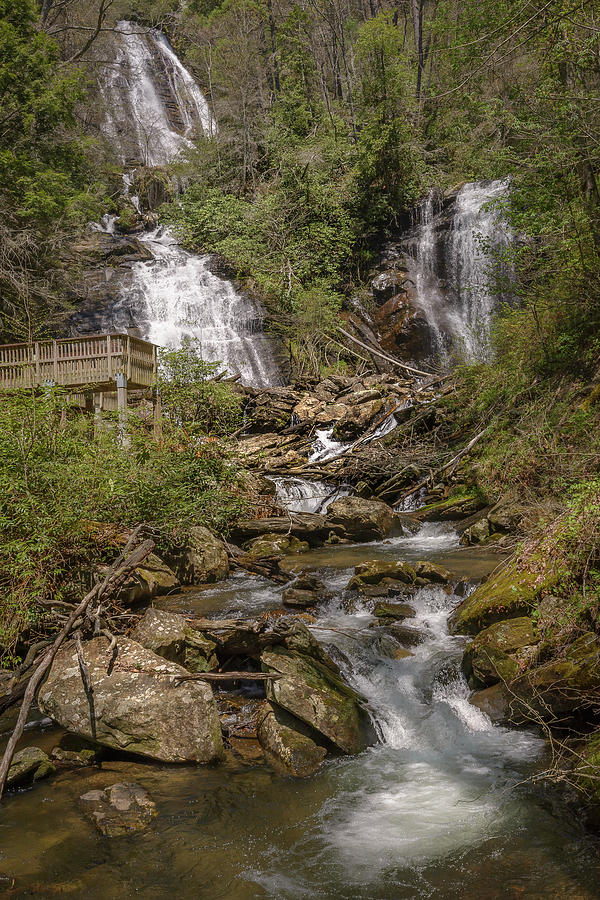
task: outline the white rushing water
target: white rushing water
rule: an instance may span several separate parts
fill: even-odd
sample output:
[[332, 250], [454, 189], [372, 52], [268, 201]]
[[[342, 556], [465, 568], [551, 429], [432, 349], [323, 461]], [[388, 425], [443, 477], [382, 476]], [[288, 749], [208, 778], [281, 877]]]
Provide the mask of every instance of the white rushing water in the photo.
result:
[[339, 486], [322, 481], [315, 481], [294, 477], [272, 477], [277, 487], [276, 497], [278, 504], [292, 512], [325, 513], [331, 504], [336, 500], [350, 495], [353, 490], [348, 486]]
[[365, 444], [384, 437], [396, 428], [398, 423], [393, 413], [387, 417], [367, 438], [363, 436], [351, 442], [340, 442], [333, 438], [334, 427], [315, 430], [315, 440], [308, 458], [308, 462], [321, 462], [336, 458], [359, 444]]
[[[232, 283], [212, 272], [210, 256], [185, 253], [167, 228], [157, 228], [139, 237], [152, 253], [154, 260], [133, 265], [131, 283], [122, 292], [113, 321], [134, 321], [145, 339], [172, 349], [180, 347], [185, 340], [193, 338], [207, 362], [220, 361], [231, 375], [239, 374], [243, 382], [262, 387], [282, 383], [271, 341], [263, 332], [262, 312], [259, 305]], [[197, 133], [212, 134], [215, 125], [206, 100], [192, 76], [178, 58], [164, 34], [121, 20], [114, 36], [114, 61], [104, 67], [100, 88], [104, 100], [105, 132], [110, 137], [122, 165], [164, 166], [173, 161], [182, 151], [191, 146], [191, 138]], [[141, 212], [138, 199], [132, 194], [133, 173], [131, 169], [124, 172], [125, 192], [137, 211]], [[114, 217], [105, 217], [99, 228], [114, 234], [116, 221]]]
[[469, 359], [486, 358], [488, 354], [488, 341], [492, 316], [501, 298], [493, 289], [493, 275], [501, 270], [505, 276], [508, 268], [497, 258], [513, 241], [513, 235], [497, 204], [507, 197], [509, 189], [508, 178], [494, 181], [467, 183], [457, 193], [449, 229], [445, 221], [440, 196], [432, 191], [418, 209], [416, 230], [410, 244], [415, 261], [415, 303], [424, 314], [429, 326], [434, 352], [444, 359], [452, 345]]

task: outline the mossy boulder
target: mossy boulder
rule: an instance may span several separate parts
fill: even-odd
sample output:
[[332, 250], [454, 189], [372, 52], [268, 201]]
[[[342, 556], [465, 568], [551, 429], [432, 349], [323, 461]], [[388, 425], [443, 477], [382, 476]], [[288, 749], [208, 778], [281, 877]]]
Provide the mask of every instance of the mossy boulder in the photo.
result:
[[281, 646], [275, 646], [263, 652], [261, 658], [263, 670], [283, 675], [281, 679], [267, 682], [266, 690], [268, 699], [307, 724], [344, 753], [355, 754], [366, 748], [375, 738], [369, 716], [364, 707], [362, 698], [328, 667], [318, 660]]
[[54, 773], [56, 769], [45, 752], [37, 747], [27, 747], [14, 754], [9, 770], [6, 783], [8, 787], [16, 787], [38, 781]]
[[524, 616], [531, 612], [538, 598], [551, 582], [550, 576], [541, 577], [535, 572], [520, 569], [514, 561], [500, 571], [493, 574], [454, 610], [449, 619], [449, 627], [452, 634], [475, 634], [493, 624], [507, 619]]
[[288, 535], [271, 533], [263, 535], [246, 543], [244, 547], [248, 559], [259, 559], [267, 557], [278, 556], [297, 553], [304, 553], [310, 549], [308, 542], [299, 540], [298, 538], [292, 535]]
[[191, 628], [183, 616], [166, 611], [151, 608], [147, 610], [144, 616], [136, 627], [132, 635], [132, 639], [147, 649], [167, 660], [177, 663], [193, 673], [208, 672], [218, 668], [218, 661], [215, 654], [216, 644], [208, 639], [200, 632]]
[[415, 518], [425, 522], [434, 521], [458, 521], [469, 518], [484, 508], [486, 504], [482, 499], [473, 494], [469, 494], [445, 499], [427, 505], [413, 514]]
[[388, 622], [401, 621], [407, 618], [413, 618], [416, 614], [415, 608], [407, 603], [379, 602], [374, 606], [373, 615], [376, 617], [384, 624]]
[[135, 569], [122, 588], [119, 595], [120, 600], [128, 605], [137, 605], [149, 602], [156, 597], [167, 594], [178, 588], [180, 583], [174, 571], [159, 557], [152, 552], [146, 558], [142, 564]]
[[327, 512], [327, 519], [333, 528], [341, 527], [346, 536], [356, 541], [366, 541], [379, 540], [387, 536], [403, 534], [402, 520], [389, 505], [381, 501], [367, 500], [357, 497], [345, 497], [331, 503]]
[[219, 582], [227, 578], [229, 574], [229, 559], [224, 543], [203, 526], [194, 526], [190, 529], [183, 547], [175, 557], [175, 568], [182, 583], [188, 585], [209, 584]]
[[415, 567], [417, 578], [429, 583], [440, 584], [447, 584], [456, 579], [454, 574], [447, 569], [441, 566], [428, 561], [418, 561]]
[[518, 660], [510, 655], [523, 648], [535, 644], [539, 641], [532, 618], [524, 617], [500, 622], [490, 626], [482, 631], [467, 646], [463, 656], [462, 669], [472, 688], [486, 687], [501, 681], [508, 682], [513, 680], [519, 672]]
[[327, 755], [327, 750], [313, 739], [307, 726], [289, 713], [274, 704], [267, 703], [265, 711], [258, 728], [258, 739], [268, 762], [283, 773], [297, 777], [306, 777], [315, 773]]
[[364, 584], [379, 584], [384, 579], [388, 578], [409, 585], [413, 585], [417, 577], [415, 568], [407, 562], [393, 562], [381, 560], [363, 562], [355, 567], [355, 576]]

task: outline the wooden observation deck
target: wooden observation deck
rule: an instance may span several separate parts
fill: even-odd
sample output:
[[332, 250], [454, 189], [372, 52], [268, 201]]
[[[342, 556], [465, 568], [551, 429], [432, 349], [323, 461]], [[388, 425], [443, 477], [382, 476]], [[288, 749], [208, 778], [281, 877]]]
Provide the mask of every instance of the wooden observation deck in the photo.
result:
[[0, 346], [0, 391], [11, 391], [51, 385], [70, 388], [77, 392], [88, 390], [99, 393], [114, 392], [119, 388], [139, 390], [153, 387], [156, 381], [157, 365], [157, 346], [126, 334], [107, 334]]

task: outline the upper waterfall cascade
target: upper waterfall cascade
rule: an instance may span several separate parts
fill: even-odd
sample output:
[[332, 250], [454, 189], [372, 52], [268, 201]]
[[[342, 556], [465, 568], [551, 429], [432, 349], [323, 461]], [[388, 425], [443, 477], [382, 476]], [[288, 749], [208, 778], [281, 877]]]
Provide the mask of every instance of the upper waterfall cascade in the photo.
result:
[[508, 267], [502, 256], [514, 238], [499, 206], [510, 190], [508, 178], [494, 181], [466, 183], [457, 193], [449, 224], [440, 198], [432, 191], [418, 208], [416, 226], [407, 244], [414, 262], [415, 302], [427, 320], [436, 352], [443, 357], [451, 344], [458, 344], [466, 358], [486, 358], [492, 314], [505, 295], [497, 293], [493, 284], [493, 274], [509, 275]]
[[[140, 236], [154, 257], [152, 261], [134, 264], [132, 278], [109, 317], [113, 327], [126, 320], [133, 321], [146, 339], [170, 348], [178, 348], [186, 338], [196, 339], [204, 360], [210, 362], [220, 361], [230, 374], [240, 374], [243, 382], [262, 387], [280, 383], [281, 379], [271, 343], [263, 332], [261, 308], [250, 297], [210, 270], [210, 257], [185, 253], [167, 228], [159, 228]], [[132, 203], [139, 212], [138, 198], [132, 192], [133, 176], [130, 167], [134, 165], [159, 166], [170, 163], [191, 144], [191, 136], [200, 131], [210, 135], [216, 127], [206, 100], [192, 76], [178, 58], [164, 35], [157, 31], [121, 21], [118, 25], [114, 46], [114, 58], [100, 87], [103, 100], [106, 134], [112, 138], [121, 163], [125, 167], [124, 182]], [[114, 220], [109, 219], [97, 227], [110, 232], [114, 230]]]

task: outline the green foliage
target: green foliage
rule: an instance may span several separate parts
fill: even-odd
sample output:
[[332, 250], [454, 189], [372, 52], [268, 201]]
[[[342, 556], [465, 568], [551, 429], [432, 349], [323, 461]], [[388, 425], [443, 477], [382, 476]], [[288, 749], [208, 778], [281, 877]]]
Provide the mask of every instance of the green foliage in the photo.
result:
[[221, 363], [209, 363], [202, 360], [199, 343], [189, 340], [179, 349], [161, 351], [159, 389], [164, 411], [171, 421], [181, 426], [189, 435], [226, 435], [239, 428], [242, 422], [241, 399], [228, 384], [210, 380], [217, 375], [221, 367]]
[[109, 536], [117, 529], [145, 522], [159, 530], [167, 543], [193, 524], [203, 524], [220, 532], [245, 509], [245, 502], [236, 486], [234, 468], [224, 447], [216, 441], [200, 441], [168, 419], [164, 423], [162, 443], [153, 443], [142, 420], [129, 416], [130, 448], [121, 447], [116, 440], [117, 428], [114, 417], [108, 416], [94, 438], [91, 421], [68, 408], [65, 397], [56, 391], [38, 399], [26, 394], [1, 400], [0, 409], [0, 650], [9, 660], [23, 632], [41, 627], [45, 602], [61, 600], [70, 601], [80, 598], [90, 581], [92, 568], [116, 552]]

